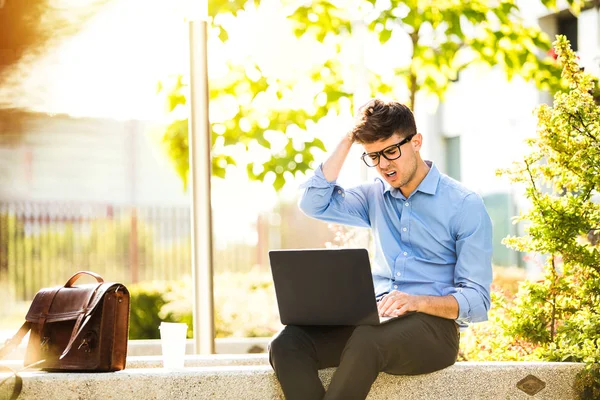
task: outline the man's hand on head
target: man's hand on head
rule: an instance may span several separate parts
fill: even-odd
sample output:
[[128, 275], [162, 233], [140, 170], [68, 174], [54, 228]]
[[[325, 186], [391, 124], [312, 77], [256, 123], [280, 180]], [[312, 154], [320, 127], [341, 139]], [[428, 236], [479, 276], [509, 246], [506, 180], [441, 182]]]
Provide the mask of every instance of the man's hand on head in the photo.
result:
[[378, 304], [378, 312], [380, 316], [399, 316], [411, 311], [418, 311], [420, 296], [412, 295], [402, 292], [394, 290], [383, 297]]

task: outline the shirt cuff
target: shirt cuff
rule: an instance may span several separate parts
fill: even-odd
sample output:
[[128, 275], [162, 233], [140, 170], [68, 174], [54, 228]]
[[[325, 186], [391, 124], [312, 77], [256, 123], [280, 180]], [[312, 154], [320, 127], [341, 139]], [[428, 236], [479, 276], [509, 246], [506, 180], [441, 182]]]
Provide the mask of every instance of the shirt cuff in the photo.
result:
[[[458, 291], [450, 294], [457, 300], [459, 309], [458, 314], [456, 321], [460, 323], [466, 323], [470, 322], [470, 305], [466, 296], [460, 291], [459, 293]], [[461, 287], [456, 290], [462, 289]]]
[[457, 287], [455, 292], [451, 293], [455, 298], [459, 305], [459, 313], [458, 317], [455, 321], [460, 324], [483, 322], [488, 320], [488, 316], [487, 314], [489, 306], [487, 308], [485, 302], [481, 299], [481, 295], [474, 289], [467, 287]]

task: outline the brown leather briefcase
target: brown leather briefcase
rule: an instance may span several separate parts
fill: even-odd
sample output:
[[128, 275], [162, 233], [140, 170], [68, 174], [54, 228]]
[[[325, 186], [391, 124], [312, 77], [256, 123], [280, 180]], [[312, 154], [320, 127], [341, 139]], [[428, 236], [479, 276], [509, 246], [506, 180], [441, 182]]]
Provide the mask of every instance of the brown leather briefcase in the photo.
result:
[[[125, 368], [127, 349], [130, 299], [128, 290], [120, 283], [106, 282], [97, 274], [87, 271], [81, 271], [73, 275], [64, 286], [42, 289], [36, 295], [26, 316], [26, 321], [13, 338], [7, 341], [7, 345], [0, 350], [0, 359], [18, 346], [27, 332], [31, 331], [24, 362], [24, 367], [29, 368], [33, 367], [51, 371], [117, 371]], [[98, 281], [93, 284], [73, 285], [83, 275], [90, 275]]]

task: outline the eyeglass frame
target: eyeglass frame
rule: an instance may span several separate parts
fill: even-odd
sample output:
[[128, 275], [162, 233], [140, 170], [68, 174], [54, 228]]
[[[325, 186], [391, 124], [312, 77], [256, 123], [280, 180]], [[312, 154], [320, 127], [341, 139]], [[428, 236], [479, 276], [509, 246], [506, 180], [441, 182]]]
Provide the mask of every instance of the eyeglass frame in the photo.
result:
[[[382, 156], [389, 161], [393, 161], [400, 158], [402, 154], [400, 147], [405, 144], [411, 141], [416, 134], [416, 133], [408, 136], [398, 143], [388, 146], [380, 151], [375, 152], [363, 153], [361, 158], [365, 164], [369, 167], [375, 167], [379, 165]], [[398, 157], [390, 158], [383, 153], [393, 147], [397, 147], [399, 153]], [[371, 165], [366, 161], [365, 156], [376, 155], [378, 156], [376, 165]]]

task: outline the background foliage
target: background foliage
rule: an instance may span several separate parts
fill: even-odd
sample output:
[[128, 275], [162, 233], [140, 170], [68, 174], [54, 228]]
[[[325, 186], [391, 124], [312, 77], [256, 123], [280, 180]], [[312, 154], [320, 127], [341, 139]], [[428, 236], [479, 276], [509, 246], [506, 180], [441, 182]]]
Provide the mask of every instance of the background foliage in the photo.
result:
[[[224, 272], [215, 275], [215, 334], [216, 338], [229, 337], [270, 337], [281, 328], [279, 320], [273, 285], [270, 273], [256, 269], [249, 272]], [[188, 326], [188, 337], [193, 337], [192, 307], [191, 302], [192, 294], [191, 279], [181, 281], [159, 281], [142, 283], [130, 286], [131, 299], [130, 339], [155, 339], [160, 337], [158, 327], [161, 321], [174, 322], [185, 322]], [[247, 304], [242, 311], [240, 304]]]
[[[287, 177], [312, 169], [315, 149], [325, 150], [322, 142], [310, 135], [308, 128], [327, 115], [350, 115], [360, 99], [354, 97], [362, 84], [351, 77], [355, 67], [341, 63], [341, 54], [349, 46], [353, 46], [352, 35], [358, 26], [366, 27], [368, 37], [377, 37], [379, 46], [384, 46], [390, 57], [377, 64], [387, 66], [387, 73], [366, 69], [367, 96], [385, 95], [406, 102], [414, 109], [416, 94], [423, 91], [443, 99], [443, 95], [462, 70], [474, 64], [500, 65], [509, 79], [518, 74], [541, 89], [553, 92], [560, 88], [560, 71], [549, 56], [550, 42], [537, 26], [526, 24], [514, 0], [456, 2], [419, 0], [397, 1], [355, 0], [351, 1], [316, 0], [308, 3], [285, 2], [288, 18], [298, 39], [310, 42], [316, 51], [326, 47], [328, 56], [324, 62], [315, 63], [309, 71], [293, 80], [279, 79], [264, 71], [258, 60], [250, 57], [241, 62], [229, 60], [227, 79], [210, 79], [211, 108], [227, 104], [229, 115], [225, 120], [211, 122], [213, 152], [212, 169], [214, 177], [225, 177], [227, 167], [238, 162], [227, 149], [241, 145], [252, 160], [246, 166], [249, 179], [271, 182], [276, 190], [282, 189]], [[188, 174], [188, 122], [177, 109], [187, 103], [187, 78], [181, 75], [168, 82], [160, 82], [159, 90], [166, 98], [173, 120], [166, 130], [162, 141], [185, 186]], [[258, 5], [259, 1], [229, 0], [209, 1], [211, 35], [213, 48], [225, 46], [229, 38], [228, 26], [241, 13]], [[307, 89], [307, 77], [314, 84], [311, 104], [298, 104], [295, 100], [299, 88]], [[267, 151], [269, 157], [253, 157], [258, 148]], [[581, 0], [569, 0], [575, 12], [581, 7]], [[554, 7], [556, 1], [542, 0], [543, 5]], [[409, 54], [409, 64], [401, 62], [402, 54]], [[391, 41], [394, 36], [407, 38], [407, 42]], [[275, 137], [285, 144], [274, 146]]]

